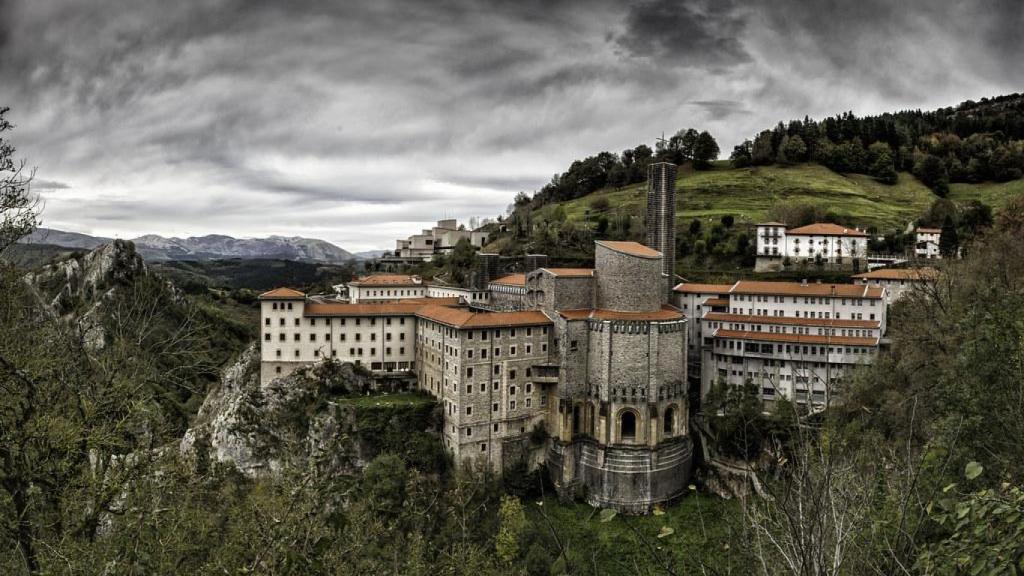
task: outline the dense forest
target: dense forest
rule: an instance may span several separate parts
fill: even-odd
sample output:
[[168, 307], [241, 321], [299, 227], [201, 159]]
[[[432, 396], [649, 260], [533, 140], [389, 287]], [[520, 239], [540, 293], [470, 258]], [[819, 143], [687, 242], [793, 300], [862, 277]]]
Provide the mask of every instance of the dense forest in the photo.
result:
[[837, 172], [867, 174], [887, 183], [896, 183], [897, 171], [910, 171], [940, 196], [947, 195], [950, 182], [1008, 181], [1021, 178], [1024, 173], [1024, 96], [1012, 94], [927, 112], [918, 110], [859, 117], [850, 112], [817, 121], [807, 118], [779, 124], [734, 148], [730, 158], [733, 165], [738, 167], [779, 163], [784, 164], [812, 161], [822, 164]]

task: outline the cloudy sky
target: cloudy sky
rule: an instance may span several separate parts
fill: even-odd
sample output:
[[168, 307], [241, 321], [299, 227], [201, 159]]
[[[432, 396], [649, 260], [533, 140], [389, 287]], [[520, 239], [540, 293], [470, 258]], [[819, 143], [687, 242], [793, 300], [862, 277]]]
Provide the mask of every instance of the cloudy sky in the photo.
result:
[[619, 151], [690, 126], [713, 132], [726, 155], [734, 144], [779, 120], [852, 111], [861, 114], [908, 108], [933, 108], [1024, 89], [1024, 1], [870, 0], [558, 1], [380, 0], [0, 0], [0, 104], [17, 127], [10, 137], [37, 171], [36, 190], [45, 200], [44, 226], [109, 236], [230, 234], [244, 237], [278, 234], [324, 238], [350, 250], [393, 247], [393, 240], [441, 217], [497, 216], [519, 190], [534, 191], [574, 159], [604, 150]]

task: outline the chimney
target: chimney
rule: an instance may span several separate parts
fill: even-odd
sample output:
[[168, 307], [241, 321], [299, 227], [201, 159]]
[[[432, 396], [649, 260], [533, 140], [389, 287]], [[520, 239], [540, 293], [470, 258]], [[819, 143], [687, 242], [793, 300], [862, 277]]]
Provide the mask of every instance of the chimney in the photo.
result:
[[801, 280], [801, 286], [802, 286], [806, 287], [808, 284], [808, 280], [805, 278]]

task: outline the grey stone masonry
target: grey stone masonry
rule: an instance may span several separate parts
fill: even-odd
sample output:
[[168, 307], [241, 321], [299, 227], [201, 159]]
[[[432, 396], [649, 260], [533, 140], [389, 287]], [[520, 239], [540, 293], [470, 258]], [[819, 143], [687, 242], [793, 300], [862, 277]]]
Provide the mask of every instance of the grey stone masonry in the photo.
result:
[[648, 186], [646, 220], [647, 235], [646, 245], [661, 252], [663, 256], [663, 273], [667, 276], [663, 291], [663, 301], [669, 302], [674, 284], [675, 244], [675, 183], [677, 168], [675, 164], [662, 162], [649, 164], [648, 173]]
[[597, 242], [595, 249], [595, 260], [597, 287], [597, 297], [596, 308], [630, 312], [649, 312], [659, 310], [663, 301], [662, 264], [662, 257], [640, 257], [624, 253]]

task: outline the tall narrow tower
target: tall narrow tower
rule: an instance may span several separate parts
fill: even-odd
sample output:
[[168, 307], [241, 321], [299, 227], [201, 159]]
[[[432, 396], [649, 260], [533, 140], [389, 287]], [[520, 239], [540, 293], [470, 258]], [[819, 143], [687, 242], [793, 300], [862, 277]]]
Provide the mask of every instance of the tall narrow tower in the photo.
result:
[[649, 164], [648, 172], [648, 187], [646, 221], [646, 245], [661, 252], [663, 256], [663, 274], [667, 275], [663, 299], [670, 302], [674, 281], [675, 247], [675, 181], [678, 167], [672, 163], [661, 162]]

